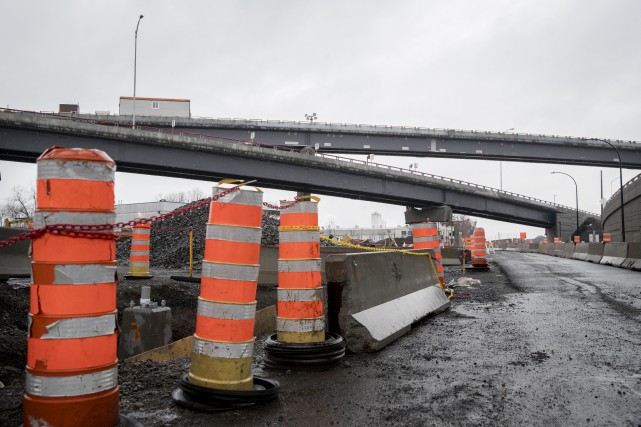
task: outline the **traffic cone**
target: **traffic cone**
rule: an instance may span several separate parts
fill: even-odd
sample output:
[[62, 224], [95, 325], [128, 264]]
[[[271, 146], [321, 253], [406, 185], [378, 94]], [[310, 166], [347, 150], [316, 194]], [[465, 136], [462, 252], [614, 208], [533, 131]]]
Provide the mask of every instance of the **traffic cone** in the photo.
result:
[[[47, 233], [33, 241], [32, 277], [28, 335], [28, 349], [25, 386], [23, 422], [25, 426], [114, 426], [120, 422], [117, 378], [116, 281], [115, 240], [101, 239]], [[113, 224], [115, 218], [114, 203], [114, 186], [115, 162], [103, 151], [54, 147], [44, 152], [37, 160], [38, 173], [35, 222], [36, 229], [53, 224], [69, 224], [82, 225]]]
[[320, 251], [320, 234], [318, 224], [318, 198], [311, 196], [298, 197], [298, 204], [282, 200], [279, 233], [277, 333], [268, 338], [265, 344], [265, 364], [272, 367], [325, 366], [338, 363], [345, 353], [345, 343], [341, 336], [335, 333], [325, 331], [325, 322]]

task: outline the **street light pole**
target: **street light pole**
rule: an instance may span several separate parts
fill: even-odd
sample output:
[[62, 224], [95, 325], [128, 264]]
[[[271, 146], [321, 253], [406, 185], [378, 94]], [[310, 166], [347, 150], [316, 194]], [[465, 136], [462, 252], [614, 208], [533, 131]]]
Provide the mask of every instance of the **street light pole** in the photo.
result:
[[137, 56], [137, 37], [139, 26], [141, 20], [144, 16], [141, 14], [138, 20], [135, 32], [135, 45], [134, 68], [134, 76], [133, 99], [133, 106], [132, 125], [132, 129], [135, 129], [135, 124], [136, 92], [136, 78]]
[[575, 185], [576, 199], [576, 228], [577, 234], [579, 231], [579, 219], [578, 198], [578, 186], [574, 178], [570, 175], [566, 173], [553, 171], [551, 174], [562, 174], [567, 176], [571, 178]]
[[622, 165], [621, 156], [619, 150], [613, 144], [606, 140], [602, 139], [595, 138], [591, 138], [591, 140], [598, 141], [608, 144], [611, 147], [616, 151], [618, 158], [619, 169], [620, 189], [620, 200], [621, 222], [621, 232], [622, 242], [626, 242], [625, 238], [624, 205], [623, 187], [622, 170]]

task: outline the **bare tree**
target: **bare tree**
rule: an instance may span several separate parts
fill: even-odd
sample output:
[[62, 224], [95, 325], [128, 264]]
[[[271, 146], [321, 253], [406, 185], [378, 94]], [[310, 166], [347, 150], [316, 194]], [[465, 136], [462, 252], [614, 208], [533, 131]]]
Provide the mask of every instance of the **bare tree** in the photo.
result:
[[11, 195], [6, 198], [4, 203], [0, 205], [0, 215], [4, 218], [8, 219], [11, 221], [22, 219], [33, 219], [36, 203], [36, 192], [33, 186], [28, 187], [22, 186], [16, 186], [11, 189]]
[[188, 191], [184, 191], [165, 193], [160, 193], [155, 196], [158, 201], [163, 200], [172, 202], [187, 203], [203, 199], [205, 196], [204, 192], [198, 188], [194, 188]]

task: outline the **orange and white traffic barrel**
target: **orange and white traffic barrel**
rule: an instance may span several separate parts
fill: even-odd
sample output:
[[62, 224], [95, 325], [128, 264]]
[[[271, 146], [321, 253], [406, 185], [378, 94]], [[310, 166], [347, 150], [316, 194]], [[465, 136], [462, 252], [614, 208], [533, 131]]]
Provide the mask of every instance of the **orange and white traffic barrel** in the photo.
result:
[[603, 243], [611, 243], [612, 240], [611, 233], [603, 233]]
[[[253, 378], [251, 367], [254, 345], [254, 327], [256, 307], [256, 290], [259, 266], [263, 193], [259, 190], [237, 190], [211, 202], [206, 234], [205, 251], [203, 260], [201, 293], [198, 299], [196, 326], [189, 378], [190, 383], [209, 388], [231, 390], [253, 390]], [[226, 189], [220, 186], [213, 188], [213, 195], [221, 194]]]
[[134, 225], [132, 232], [132, 236], [130, 256], [128, 275], [124, 277], [128, 279], [149, 279], [153, 277], [150, 273], [149, 265], [150, 251], [150, 225], [146, 223], [144, 224], [138, 223]]
[[576, 235], [574, 236], [573, 237], [573, 243], [579, 243], [581, 242], [580, 238], [581, 240], [580, 236]]
[[486, 267], [487, 263], [485, 231], [482, 227], [476, 227], [474, 230], [473, 238], [472, 261], [473, 267]]
[[422, 223], [418, 223], [412, 224], [412, 231], [413, 235], [414, 249], [430, 249], [434, 251], [435, 256], [435, 266], [439, 282], [442, 287], [445, 285], [444, 275], [442, 261], [442, 257], [438, 232], [437, 224], [432, 222], [424, 222]]
[[[206, 231], [206, 239], [201, 278], [201, 289], [197, 304], [196, 323], [190, 369], [171, 396], [178, 404], [197, 410], [211, 410], [228, 409], [237, 404], [241, 406], [276, 397], [279, 386], [277, 382], [253, 376], [251, 369], [254, 347], [254, 328], [256, 308], [256, 295], [262, 227], [262, 207], [263, 193], [259, 190], [227, 188], [221, 184], [214, 187]], [[261, 392], [254, 389], [257, 382]]]
[[[113, 426], [119, 423], [119, 404], [117, 378], [116, 285], [115, 240], [47, 233], [33, 241], [31, 298], [28, 329], [28, 347], [23, 422], [25, 426]], [[68, 224], [89, 226], [101, 224], [113, 224], [115, 218], [114, 203], [114, 185], [115, 163], [104, 151], [53, 147], [40, 156], [37, 163], [37, 184], [35, 226], [39, 228], [54, 224]]]
[[320, 233], [318, 225], [318, 198], [310, 195], [299, 196], [295, 202], [281, 201], [279, 238], [277, 325], [277, 333], [270, 336], [265, 343], [265, 356], [264, 361], [267, 366], [293, 368], [297, 367], [326, 366], [337, 364], [345, 353], [345, 342], [338, 333], [326, 331], [324, 307], [324, 291], [322, 284], [320, 249]]
[[308, 200], [302, 200], [292, 205], [292, 201], [281, 201], [282, 208], [280, 218], [279, 239], [277, 322], [277, 341], [290, 343], [325, 342], [325, 325], [320, 250], [320, 237], [318, 223], [318, 199], [308, 196]]

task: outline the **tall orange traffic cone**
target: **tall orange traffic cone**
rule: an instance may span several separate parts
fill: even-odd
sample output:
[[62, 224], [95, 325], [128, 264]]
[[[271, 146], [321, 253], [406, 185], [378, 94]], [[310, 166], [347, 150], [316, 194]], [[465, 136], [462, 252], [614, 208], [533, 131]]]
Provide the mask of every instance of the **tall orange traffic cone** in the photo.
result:
[[[117, 380], [116, 283], [115, 241], [111, 239], [96, 239], [47, 233], [33, 241], [32, 278], [28, 336], [28, 349], [23, 422], [25, 426], [113, 426], [119, 423], [119, 405]], [[48, 150], [39, 157], [35, 222], [37, 228], [54, 224], [71, 224], [84, 225], [109, 224], [114, 222], [114, 161], [101, 150], [54, 148]]]

